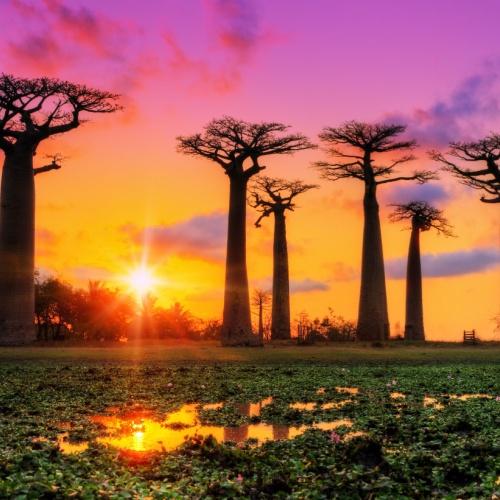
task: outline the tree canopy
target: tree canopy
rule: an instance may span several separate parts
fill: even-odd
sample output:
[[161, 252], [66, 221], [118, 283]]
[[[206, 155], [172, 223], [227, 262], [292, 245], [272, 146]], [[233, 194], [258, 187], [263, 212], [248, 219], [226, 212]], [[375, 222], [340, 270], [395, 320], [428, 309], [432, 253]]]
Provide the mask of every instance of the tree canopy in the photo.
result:
[[82, 122], [81, 113], [111, 113], [121, 108], [118, 103], [119, 95], [66, 81], [46, 77], [32, 79], [18, 78], [4, 73], [0, 77], [0, 148], [7, 152], [11, 150], [15, 145], [21, 142], [34, 148], [44, 139], [56, 134], [66, 132], [79, 126]]
[[396, 204], [392, 205], [396, 209], [389, 215], [391, 222], [410, 220], [412, 226], [416, 227], [421, 231], [427, 231], [433, 229], [442, 234], [448, 236], [452, 236], [452, 227], [444, 216], [442, 211], [432, 206], [428, 203], [424, 201], [412, 201], [406, 204]]
[[319, 186], [312, 184], [307, 184], [300, 180], [289, 181], [281, 178], [273, 178], [265, 176], [258, 176], [254, 182], [250, 189], [249, 204], [262, 214], [255, 223], [255, 227], [260, 227], [261, 220], [274, 212], [288, 210], [293, 211], [296, 206], [294, 200], [298, 195]]
[[[275, 122], [252, 123], [226, 116], [220, 119], [213, 120], [204, 128], [204, 132], [188, 136], [178, 136], [178, 150], [186, 154], [204, 157], [216, 162], [224, 169], [227, 175], [242, 174], [249, 178], [266, 168], [258, 163], [259, 157], [277, 154], [290, 154], [294, 152], [315, 147], [303, 134], [285, 134], [289, 126]], [[251, 163], [245, 171], [244, 163], [248, 159]]]
[[[315, 167], [319, 169], [323, 178], [334, 181], [346, 178], [354, 178], [374, 185], [402, 181], [416, 181], [420, 183], [424, 183], [437, 177], [434, 172], [425, 170], [415, 171], [410, 175], [398, 175], [397, 170], [400, 166], [415, 159], [415, 157], [411, 152], [416, 146], [416, 142], [412, 140], [400, 140], [396, 138], [405, 132], [407, 126], [396, 124], [388, 124], [378, 123], [372, 124], [350, 120], [339, 127], [325, 127], [319, 136], [332, 161], [322, 161], [315, 163]], [[373, 153], [384, 155], [394, 151], [408, 151], [408, 153], [379, 165], [373, 164]]]
[[[435, 151], [431, 151], [430, 155], [435, 160], [441, 163], [446, 171], [450, 172], [464, 184], [472, 188], [483, 191], [484, 195], [480, 198], [483, 203], [500, 203], [500, 170], [499, 166], [500, 154], [500, 134], [493, 133], [485, 138], [474, 142], [454, 142], [450, 144], [450, 148], [447, 153], [443, 153]], [[471, 168], [467, 165], [479, 165], [475, 168]]]

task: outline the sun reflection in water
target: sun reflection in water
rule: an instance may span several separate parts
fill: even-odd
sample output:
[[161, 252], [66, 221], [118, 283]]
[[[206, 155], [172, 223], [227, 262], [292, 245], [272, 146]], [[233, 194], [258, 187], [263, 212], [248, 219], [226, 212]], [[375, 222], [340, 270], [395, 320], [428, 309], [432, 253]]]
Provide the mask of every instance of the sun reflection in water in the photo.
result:
[[[355, 422], [346, 418], [303, 425], [292, 426], [260, 422], [233, 426], [224, 426], [212, 424], [205, 425], [200, 422], [199, 416], [200, 410], [221, 410], [225, 403], [207, 403], [205, 404], [186, 404], [168, 414], [161, 420], [156, 420], [151, 412], [143, 411], [132, 411], [126, 414], [119, 414], [116, 408], [113, 414], [92, 416], [89, 420], [101, 426], [103, 433], [94, 440], [99, 444], [113, 447], [126, 455], [143, 457], [153, 452], [166, 452], [178, 449], [188, 438], [199, 437], [204, 438], [212, 436], [219, 442], [229, 441], [240, 443], [250, 439], [259, 444], [272, 440], [293, 439], [311, 429], [332, 432], [337, 429], [344, 429], [342, 439], [346, 440], [367, 435], [364, 431], [352, 430]], [[69, 440], [68, 426], [61, 423], [61, 428], [66, 429], [56, 438], [62, 453], [70, 454], [84, 452], [88, 447], [88, 442], [73, 442]], [[232, 405], [238, 414], [247, 417], [259, 417], [262, 409], [274, 402], [271, 396], [256, 403], [237, 403]], [[303, 411], [310, 411], [319, 408], [324, 410], [338, 408], [353, 401], [349, 399], [325, 403], [307, 402], [290, 403], [289, 407]], [[462, 395], [446, 395], [452, 400], [469, 400], [475, 398], [493, 398], [487, 394], [464, 394]], [[444, 407], [435, 397], [425, 396], [423, 402], [424, 407], [443, 409]], [[357, 394], [357, 389], [348, 387], [335, 387], [339, 393]], [[395, 392], [390, 394], [393, 399], [403, 399], [406, 395]], [[35, 438], [34, 441], [48, 441], [43, 438]]]

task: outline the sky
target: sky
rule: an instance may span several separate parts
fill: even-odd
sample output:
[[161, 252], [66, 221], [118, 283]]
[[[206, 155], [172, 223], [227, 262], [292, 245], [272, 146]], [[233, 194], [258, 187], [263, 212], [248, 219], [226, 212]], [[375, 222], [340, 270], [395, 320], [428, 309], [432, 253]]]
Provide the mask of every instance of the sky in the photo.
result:
[[[217, 164], [177, 153], [176, 136], [199, 132], [209, 120], [226, 115], [250, 121], [280, 121], [315, 141], [323, 126], [338, 126], [347, 120], [394, 121], [408, 125], [407, 136], [418, 140], [417, 159], [409, 168], [437, 169], [426, 153], [432, 149], [445, 150], [449, 141], [478, 139], [500, 128], [500, 47], [498, 43], [499, 0], [472, 2], [464, 0], [422, 0], [413, 3], [396, 0], [294, 0], [148, 0], [141, 2], [129, 0], [0, 0], [0, 18], [4, 20], [0, 46], [0, 71], [25, 77], [48, 76], [61, 78], [120, 93], [124, 110], [114, 115], [92, 116], [81, 128], [43, 143], [34, 161], [45, 165], [45, 155], [59, 153], [65, 157], [62, 170], [37, 176], [36, 265], [45, 273], [51, 273], [82, 287], [92, 278], [118, 285], [144, 260], [158, 278], [155, 293], [165, 307], [178, 300], [199, 317], [220, 318], [222, 308], [228, 186], [227, 178]], [[440, 179], [422, 187], [403, 183], [381, 186], [379, 193], [391, 329], [394, 335], [404, 328], [405, 265], [409, 234], [404, 225], [389, 223], [390, 204], [423, 198], [443, 210], [457, 237], [448, 238], [427, 232], [421, 237], [426, 333], [429, 340], [460, 340], [464, 329], [475, 329], [483, 339], [499, 339], [493, 318], [500, 313], [500, 220], [498, 206], [480, 203], [478, 192], [466, 188], [444, 172]], [[330, 308], [347, 319], [357, 318], [362, 234], [362, 184], [357, 180], [322, 181], [310, 164], [326, 158], [322, 148], [284, 157], [266, 157], [266, 174], [321, 184], [298, 199], [298, 209], [287, 217], [293, 317], [306, 310], [311, 317], [326, 315]], [[272, 219], [266, 219], [258, 230], [253, 225], [257, 213], [248, 209], [248, 268], [251, 288], [270, 286], [272, 270]]]

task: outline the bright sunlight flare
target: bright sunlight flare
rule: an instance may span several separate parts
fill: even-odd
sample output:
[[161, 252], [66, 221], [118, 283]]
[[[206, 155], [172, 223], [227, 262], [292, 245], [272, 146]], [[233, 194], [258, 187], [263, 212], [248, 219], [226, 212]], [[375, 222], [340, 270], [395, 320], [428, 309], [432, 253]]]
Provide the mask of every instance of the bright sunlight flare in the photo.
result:
[[152, 273], [147, 267], [142, 266], [137, 268], [130, 274], [129, 278], [129, 282], [132, 289], [136, 292], [139, 297], [143, 297], [153, 290], [156, 280]]

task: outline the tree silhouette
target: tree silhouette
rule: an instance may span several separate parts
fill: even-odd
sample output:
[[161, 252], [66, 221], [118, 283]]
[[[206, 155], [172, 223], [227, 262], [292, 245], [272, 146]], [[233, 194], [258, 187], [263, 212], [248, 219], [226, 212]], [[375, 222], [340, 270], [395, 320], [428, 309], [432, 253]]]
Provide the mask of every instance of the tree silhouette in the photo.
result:
[[[364, 221], [361, 286], [357, 327], [357, 339], [362, 340], [383, 340], [389, 338], [389, 327], [382, 243], [378, 204], [376, 194], [379, 185], [403, 181], [416, 181], [422, 184], [435, 177], [431, 171], [416, 171], [408, 175], [400, 175], [396, 172], [400, 166], [414, 159], [411, 151], [416, 145], [415, 141], [397, 139], [406, 129], [404, 125], [392, 124], [370, 124], [351, 120], [337, 128], [329, 127], [322, 130], [320, 138], [333, 160], [332, 162], [319, 162], [315, 164], [325, 179], [335, 181], [343, 179], [356, 179], [364, 183]], [[394, 151], [409, 152], [386, 162], [386, 155]], [[383, 165], [375, 164], [375, 156], [382, 156]]]
[[447, 236], [452, 236], [451, 227], [443, 216], [441, 211], [433, 207], [424, 201], [413, 201], [409, 203], [393, 205], [395, 209], [390, 216], [392, 222], [409, 220], [411, 224], [411, 233], [408, 256], [406, 284], [406, 315], [404, 336], [406, 340], [412, 340], [425, 341], [425, 335], [423, 315], [422, 282], [420, 251], [420, 232], [433, 229]]
[[19, 344], [29, 342], [35, 339], [34, 318], [34, 206], [35, 194], [34, 175], [61, 168], [56, 158], [46, 166], [33, 168], [33, 158], [40, 143], [52, 136], [69, 131], [81, 125], [81, 113], [109, 113], [118, 110], [117, 95], [62, 81], [48, 78], [24, 79], [2, 74], [0, 78], [0, 147], [5, 156], [2, 174], [0, 201], [0, 344]]
[[270, 301], [271, 297], [268, 291], [261, 289], [254, 289], [252, 297], [252, 305], [257, 308], [258, 314], [258, 335], [259, 341], [262, 345], [264, 342], [264, 326], [263, 315], [264, 311], [268, 308]]
[[246, 261], [246, 197], [248, 180], [265, 168], [258, 160], [265, 155], [288, 154], [313, 147], [307, 138], [300, 134], [286, 134], [288, 127], [280, 123], [269, 122], [259, 123], [250, 123], [229, 117], [224, 117], [212, 121], [206, 126], [203, 133], [178, 138], [180, 151], [186, 154], [198, 156], [209, 159], [217, 163], [228, 177], [230, 184], [225, 289], [222, 334], [222, 345], [247, 345], [259, 341], [252, 334]]
[[291, 339], [290, 323], [289, 272], [286, 232], [285, 211], [293, 211], [296, 206], [294, 200], [298, 195], [319, 186], [306, 184], [299, 180], [291, 181], [263, 176], [258, 176], [251, 188], [249, 203], [252, 207], [258, 210], [261, 214], [254, 225], [259, 228], [262, 219], [274, 214], [273, 274], [272, 307], [271, 340]]
[[[444, 170], [449, 171], [464, 184], [472, 188], [483, 191], [483, 196], [479, 199], [485, 203], [500, 203], [500, 171], [499, 167], [500, 153], [500, 134], [491, 134], [485, 138], [475, 142], [455, 142], [450, 144], [450, 150], [445, 154], [435, 151], [431, 151], [430, 157], [444, 165]], [[467, 163], [478, 164], [482, 165], [474, 169], [467, 168]]]

